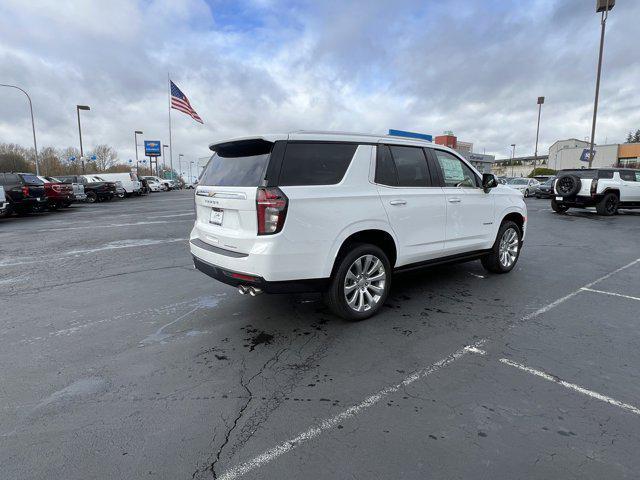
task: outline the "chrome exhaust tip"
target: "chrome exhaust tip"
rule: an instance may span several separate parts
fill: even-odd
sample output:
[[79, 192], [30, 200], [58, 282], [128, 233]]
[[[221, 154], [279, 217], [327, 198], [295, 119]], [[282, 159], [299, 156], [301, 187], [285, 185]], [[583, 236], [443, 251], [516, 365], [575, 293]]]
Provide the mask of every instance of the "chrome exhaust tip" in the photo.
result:
[[262, 293], [262, 290], [259, 288], [253, 287], [249, 287], [249, 294], [254, 297]]
[[248, 287], [244, 285], [239, 285], [238, 288], [238, 292], [242, 295], [244, 295], [248, 293]]

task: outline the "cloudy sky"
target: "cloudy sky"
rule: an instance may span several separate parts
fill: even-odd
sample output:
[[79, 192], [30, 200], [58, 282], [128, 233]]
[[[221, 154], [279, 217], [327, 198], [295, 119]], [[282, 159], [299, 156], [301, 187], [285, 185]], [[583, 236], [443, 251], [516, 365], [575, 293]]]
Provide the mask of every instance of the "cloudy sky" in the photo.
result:
[[[1, 0], [0, 5], [0, 83], [17, 84], [28, 90], [33, 98], [39, 146], [78, 146], [75, 104], [90, 104], [91, 111], [82, 113], [84, 148], [105, 142], [116, 148], [122, 161], [133, 157], [133, 130], [144, 130], [144, 138], [168, 142], [167, 72], [188, 97], [206, 124], [202, 125], [173, 110], [173, 151], [191, 158], [207, 155], [209, 142], [234, 136], [305, 129], [339, 130], [385, 133], [390, 127], [435, 134], [452, 129], [461, 140], [474, 142], [476, 151], [507, 157], [510, 143], [517, 143], [517, 154], [533, 154], [538, 95], [546, 96], [542, 119], [540, 152], [545, 152], [556, 139], [571, 137], [586, 138], [590, 131], [600, 22], [592, 0], [421, 0], [317, 1], [263, 0], [230, 1], [206, 0], [93, 0]], [[640, 128], [640, 1], [619, 0], [608, 21], [596, 143], [623, 141], [627, 130]], [[24, 97], [15, 90], [0, 88], [0, 141], [32, 145], [29, 120]]]

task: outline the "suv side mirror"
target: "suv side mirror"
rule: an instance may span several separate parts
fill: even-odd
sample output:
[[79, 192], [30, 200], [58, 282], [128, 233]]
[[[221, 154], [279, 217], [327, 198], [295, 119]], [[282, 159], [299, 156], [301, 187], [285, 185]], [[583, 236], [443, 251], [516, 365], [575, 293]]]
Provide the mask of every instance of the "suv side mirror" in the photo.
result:
[[492, 188], [494, 188], [498, 186], [498, 182], [496, 178], [493, 174], [488, 173], [484, 173], [482, 179], [482, 187], [485, 192], [487, 192]]

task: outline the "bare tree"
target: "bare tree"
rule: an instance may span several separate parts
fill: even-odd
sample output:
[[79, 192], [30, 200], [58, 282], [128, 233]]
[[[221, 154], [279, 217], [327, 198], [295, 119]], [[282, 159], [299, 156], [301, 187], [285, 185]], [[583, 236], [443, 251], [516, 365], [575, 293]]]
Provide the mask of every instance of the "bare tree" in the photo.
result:
[[118, 156], [115, 150], [111, 147], [105, 144], [97, 145], [93, 150], [91, 154], [96, 156], [95, 163], [98, 171], [104, 171], [114, 166], [117, 162]]

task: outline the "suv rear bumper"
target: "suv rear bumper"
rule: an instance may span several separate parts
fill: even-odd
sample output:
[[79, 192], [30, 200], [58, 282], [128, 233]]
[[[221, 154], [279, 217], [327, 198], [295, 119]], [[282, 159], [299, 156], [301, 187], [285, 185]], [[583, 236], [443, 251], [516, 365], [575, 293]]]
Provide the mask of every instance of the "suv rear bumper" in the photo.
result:
[[550, 197], [555, 200], [558, 204], [563, 205], [570, 207], [595, 207], [602, 199], [604, 195], [586, 196], [562, 197], [562, 200], [558, 200], [559, 196], [554, 194]]
[[236, 287], [243, 285], [256, 287], [267, 293], [307, 293], [324, 291], [329, 286], [329, 279], [313, 279], [282, 281], [266, 281], [264, 278], [250, 274], [234, 271], [217, 266], [204, 261], [193, 255], [194, 267], [203, 273], [223, 283]]

